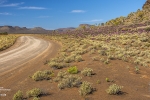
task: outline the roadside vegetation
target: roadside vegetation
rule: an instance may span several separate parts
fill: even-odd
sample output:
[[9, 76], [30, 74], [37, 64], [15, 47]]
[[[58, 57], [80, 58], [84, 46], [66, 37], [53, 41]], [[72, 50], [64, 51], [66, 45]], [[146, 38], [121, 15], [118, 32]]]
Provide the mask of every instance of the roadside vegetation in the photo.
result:
[[[107, 95], [121, 95], [125, 93], [131, 94], [127, 92], [137, 92], [136, 96], [143, 94], [140, 90], [144, 91], [149, 87], [142, 82], [143, 75], [150, 75], [145, 72], [141, 70], [144, 68], [149, 70], [150, 64], [150, 27], [149, 14], [147, 10], [139, 10], [135, 13], [131, 13], [126, 17], [120, 17], [98, 25], [94, 25], [88, 26], [84, 25], [79, 27], [75, 30], [71, 31], [70, 30], [63, 32], [54, 31], [49, 34], [39, 35], [37, 36], [39, 37], [47, 39], [54, 41], [58, 43], [62, 46], [59, 52], [55, 58], [47, 60], [43, 65], [47, 65], [47, 69], [50, 69], [54, 71], [39, 71], [35, 72], [31, 78], [36, 81], [51, 80], [51, 82], [57, 84], [57, 87], [61, 92], [66, 89], [71, 89], [75, 88], [79, 89], [76, 91], [80, 96], [85, 98], [93, 95], [96, 91], [100, 97], [102, 92], [104, 96], [103, 90]], [[29, 92], [26, 94], [31, 94], [27, 97], [34, 97], [38, 98], [41, 94], [41, 90], [38, 94], [34, 96]], [[16, 96], [21, 95], [19, 98], [23, 98], [22, 97], [21, 91], [14, 95]], [[146, 83], [148, 79], [146, 76], [146, 81]], [[128, 86], [130, 81], [130, 87]], [[127, 90], [130, 89], [130, 91]], [[123, 96], [126, 97], [126, 95]]]
[[[113, 66], [117, 66], [114, 64], [115, 61], [128, 63], [133, 65], [133, 68], [126, 66], [124, 70], [126, 69], [133, 72], [136, 75], [140, 75], [142, 70], [142, 67], [149, 68], [150, 62], [150, 36], [148, 33], [142, 32], [137, 32], [131, 33], [125, 32], [127, 33], [111, 34], [94, 34], [94, 33], [87, 35], [85, 30], [82, 30], [81, 37], [79, 37], [79, 34], [72, 33], [72, 35], [65, 33], [64, 34], [56, 32], [55, 34], [51, 34], [41, 35], [40, 37], [54, 41], [62, 45], [62, 47], [56, 57], [48, 60], [42, 65], [47, 65], [51, 70], [38, 71], [33, 74], [33, 75], [29, 77], [36, 81], [41, 81], [45, 80], [52, 83], [56, 83], [59, 90], [62, 91], [66, 89], [78, 88], [78, 94], [82, 97], [86, 98], [86, 97], [90, 96], [96, 92], [100, 90], [97, 89], [103, 85], [107, 85], [107, 88], [104, 89], [105, 93], [109, 95], [121, 95], [126, 92], [129, 92], [123, 89], [127, 87], [126, 86], [122, 86], [122, 81], [120, 81], [116, 83], [117, 79], [113, 79], [111, 74], [109, 75], [104, 78], [100, 79], [101, 76], [96, 76], [102, 74], [97, 71], [98, 67], [102, 67], [105, 66], [106, 68], [112, 65], [113, 63]], [[35, 90], [32, 90], [27, 92], [28, 98], [33, 98], [36, 100], [38, 100], [41, 95], [42, 95], [40, 91], [39, 91], [37, 95], [30, 92]], [[96, 71], [92, 66], [95, 63], [100, 63], [98, 64], [102, 66], [95, 66], [97, 67]], [[90, 82], [88, 78], [95, 81]], [[111, 69], [107, 71], [109, 72]], [[95, 85], [99, 85], [98, 87]], [[22, 98], [22, 94], [21, 97], [19, 98]], [[116, 84], [121, 84], [119, 85]], [[90, 64], [91, 61], [91, 65]]]
[[0, 33], [0, 51], [4, 50], [8, 48], [14, 44], [16, 40], [16, 38], [20, 35], [10, 35], [6, 34], [6, 35], [3, 33], [4, 34]]

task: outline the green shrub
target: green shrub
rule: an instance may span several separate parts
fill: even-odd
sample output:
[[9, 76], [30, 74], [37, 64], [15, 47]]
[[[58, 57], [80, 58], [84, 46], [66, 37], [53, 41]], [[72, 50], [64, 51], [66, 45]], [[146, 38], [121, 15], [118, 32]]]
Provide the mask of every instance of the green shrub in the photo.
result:
[[29, 97], [38, 97], [43, 94], [42, 93], [41, 89], [37, 88], [35, 88], [26, 92], [28, 98]]
[[107, 81], [105, 82], [110, 82], [109, 78], [104, 79]]
[[22, 91], [19, 90], [19, 91], [14, 94], [13, 99], [14, 100], [23, 100], [23, 95]]
[[67, 70], [70, 74], [77, 74], [78, 72], [78, 70], [76, 66], [73, 66], [71, 67]]
[[91, 83], [84, 81], [81, 85], [79, 89], [79, 93], [81, 96], [85, 96], [93, 92], [93, 87], [92, 89]]
[[54, 76], [54, 75], [53, 71], [47, 70], [43, 71], [38, 71], [35, 73], [34, 74], [32, 77], [32, 79], [34, 79], [36, 81], [45, 80], [43, 79], [48, 80], [53, 76]]
[[119, 86], [115, 84], [111, 84], [113, 85], [110, 85], [108, 89], [107, 88], [106, 92], [111, 95], [115, 95], [120, 93], [122, 88], [123, 88], [123, 86]]
[[90, 68], [85, 68], [82, 72], [81, 70], [81, 74], [85, 76], [92, 76], [93, 72], [94, 71]]
[[74, 75], [68, 75], [65, 77], [59, 82], [58, 87], [59, 89], [63, 89], [67, 87], [69, 88], [73, 87], [77, 87], [80, 86], [81, 82], [81, 80], [82, 78], [78, 76]]

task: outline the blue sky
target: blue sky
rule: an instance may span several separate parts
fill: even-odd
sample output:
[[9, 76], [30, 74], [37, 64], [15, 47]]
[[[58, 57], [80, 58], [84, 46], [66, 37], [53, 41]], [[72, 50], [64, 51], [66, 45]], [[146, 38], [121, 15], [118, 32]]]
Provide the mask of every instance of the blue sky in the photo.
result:
[[138, 10], [136, 9], [141, 9], [143, 4], [147, 1], [145, 0], [0, 0], [0, 26], [7, 25], [25, 27], [29, 28], [38, 27], [42, 27], [46, 29], [53, 29], [69, 27], [78, 27], [79, 24], [91, 24], [102, 23], [114, 18], [121, 16], [127, 16], [130, 12], [134, 12]]

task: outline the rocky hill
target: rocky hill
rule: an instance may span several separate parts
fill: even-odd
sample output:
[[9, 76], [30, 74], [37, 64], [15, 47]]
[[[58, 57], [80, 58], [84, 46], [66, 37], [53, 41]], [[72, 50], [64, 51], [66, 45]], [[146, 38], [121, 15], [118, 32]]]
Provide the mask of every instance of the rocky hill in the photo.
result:
[[150, 0], [147, 0], [145, 4], [144, 4], [142, 8], [144, 9], [142, 10], [149, 10], [150, 12]]
[[147, 0], [145, 4], [143, 5], [142, 10], [139, 9], [135, 12], [131, 12], [130, 15], [129, 13], [127, 17], [124, 17], [122, 16], [115, 19], [113, 19], [105, 23], [105, 25], [117, 25], [115, 26], [120, 25], [127, 25], [132, 24], [143, 23], [148, 22], [149, 24], [150, 18], [150, 0]]
[[46, 30], [40, 27], [30, 28], [23, 27], [15, 26], [0, 26], [0, 33], [5, 33], [3, 32], [12, 33], [49, 33], [52, 31], [50, 30]]

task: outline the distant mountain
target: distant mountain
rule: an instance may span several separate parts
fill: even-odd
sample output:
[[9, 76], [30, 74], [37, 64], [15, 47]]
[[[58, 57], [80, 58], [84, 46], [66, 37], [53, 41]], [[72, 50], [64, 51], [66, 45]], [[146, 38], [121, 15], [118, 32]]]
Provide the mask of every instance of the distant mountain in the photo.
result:
[[143, 23], [147, 22], [148, 24], [150, 21], [150, 0], [147, 0], [143, 6], [141, 11], [139, 8], [136, 12], [131, 12], [130, 15], [129, 13], [127, 17], [123, 17], [123, 16], [110, 20], [105, 23], [105, 25], [127, 25], [132, 24]]
[[0, 33], [6, 32], [9, 33], [49, 33], [53, 30], [46, 30], [40, 27], [30, 28], [30, 29], [25, 27], [13, 26], [15, 27], [11, 26], [0, 26]]
[[77, 29], [73, 27], [69, 27], [67, 28], [60, 28], [55, 30], [59, 32], [70, 31]]

